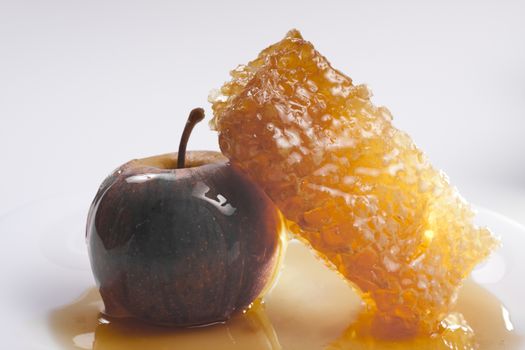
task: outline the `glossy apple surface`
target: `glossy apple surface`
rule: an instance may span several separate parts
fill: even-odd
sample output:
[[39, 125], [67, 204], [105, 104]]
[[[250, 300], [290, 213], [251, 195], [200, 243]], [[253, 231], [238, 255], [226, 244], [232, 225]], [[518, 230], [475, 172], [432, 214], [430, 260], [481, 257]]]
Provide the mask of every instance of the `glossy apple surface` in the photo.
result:
[[236, 311], [245, 309], [273, 280], [281, 254], [283, 225], [281, 215], [263, 191], [218, 152], [196, 152], [186, 154], [186, 168], [176, 169], [177, 153], [130, 161], [111, 174], [102, 184], [90, 208], [87, 226], [87, 241], [92, 268], [105, 305], [105, 313], [115, 317], [132, 317], [156, 324], [183, 326], [202, 325], [226, 320]]

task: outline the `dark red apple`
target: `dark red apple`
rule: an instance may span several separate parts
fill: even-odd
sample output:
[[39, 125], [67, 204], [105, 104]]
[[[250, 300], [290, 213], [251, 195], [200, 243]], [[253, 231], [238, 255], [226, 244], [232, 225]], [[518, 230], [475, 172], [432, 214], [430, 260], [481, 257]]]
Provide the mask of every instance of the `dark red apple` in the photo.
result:
[[262, 190], [239, 169], [230, 163], [219, 152], [203, 151], [190, 152], [185, 157], [185, 145], [194, 124], [204, 116], [201, 109], [192, 111], [181, 144], [180, 152], [130, 161], [113, 172], [102, 184], [90, 208], [87, 225], [87, 240], [92, 269], [105, 305], [105, 312], [112, 317], [132, 317], [156, 324], [183, 326], [203, 325], [226, 320], [236, 311], [243, 310], [262, 293], [274, 277], [282, 249], [281, 240], [284, 225], [280, 213]]

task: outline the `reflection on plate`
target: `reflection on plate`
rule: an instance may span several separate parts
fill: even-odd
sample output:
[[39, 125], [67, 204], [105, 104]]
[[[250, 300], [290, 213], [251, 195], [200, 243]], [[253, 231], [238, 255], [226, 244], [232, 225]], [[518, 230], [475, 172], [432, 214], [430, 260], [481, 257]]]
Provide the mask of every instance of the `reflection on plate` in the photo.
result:
[[[113, 322], [98, 315], [102, 306], [92, 278], [83, 238], [85, 215], [91, 196], [76, 195], [52, 198], [14, 212], [0, 222], [0, 232], [10, 240], [1, 248], [0, 259], [1, 272], [6, 282], [0, 301], [4, 314], [1, 327], [9, 330], [3, 338], [3, 348], [45, 349], [161, 349], [168, 348], [185, 349], [397, 349], [413, 348], [449, 349], [453, 348], [470, 349], [521, 349], [519, 335], [525, 331], [525, 307], [520, 299], [525, 290], [520, 279], [525, 275], [525, 258], [520, 251], [525, 241], [525, 229], [500, 215], [483, 209], [479, 210], [478, 221], [502, 236], [503, 246], [493, 257], [474, 272], [471, 280], [466, 282], [460, 294], [456, 311], [462, 314], [466, 321], [465, 326], [450, 330], [443, 336], [425, 340], [418, 339], [402, 343], [383, 343], [355, 336], [355, 321], [360, 315], [361, 303], [350, 287], [315, 258], [310, 251], [297, 242], [290, 244], [279, 282], [265, 299], [264, 304], [255, 304], [252, 309], [224, 325], [184, 330], [143, 326], [135, 322]], [[63, 307], [83, 293], [83, 297]]]
[[250, 310], [227, 323], [208, 327], [181, 330], [145, 325], [135, 321], [110, 320], [101, 316], [102, 303], [96, 288], [91, 289], [75, 303], [52, 312], [50, 318], [51, 328], [64, 349], [126, 350], [175, 348], [187, 350], [210, 349], [299, 349], [310, 350], [333, 349], [479, 349], [516, 348], [520, 339], [515, 333], [507, 311], [493, 295], [482, 287], [470, 280], [465, 283], [458, 299], [457, 313], [449, 321], [458, 324], [456, 317], [465, 317], [466, 322], [450, 328], [438, 336], [395, 343], [378, 341], [357, 336], [353, 324], [361, 309], [359, 299], [341, 279], [322, 265], [305, 246], [295, 241], [290, 244], [279, 282], [266, 298], [264, 304], [256, 303]]

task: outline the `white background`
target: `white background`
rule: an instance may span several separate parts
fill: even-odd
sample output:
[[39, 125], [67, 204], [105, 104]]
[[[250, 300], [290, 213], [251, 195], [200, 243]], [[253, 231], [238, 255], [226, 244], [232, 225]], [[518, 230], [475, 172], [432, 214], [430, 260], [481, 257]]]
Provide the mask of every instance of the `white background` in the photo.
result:
[[[195, 106], [204, 106], [210, 117], [207, 93], [227, 80], [230, 69], [253, 58], [261, 49], [283, 37], [287, 30], [296, 27], [338, 68], [352, 77], [356, 83], [367, 83], [375, 93], [375, 102], [390, 107], [398, 127], [409, 132], [438, 168], [444, 169], [467, 199], [525, 223], [525, 1], [256, 1], [81, 1], [77, 0], [21, 1], [0, 0], [0, 220], [38, 201], [58, 195], [82, 193], [88, 198], [93, 196], [101, 180], [116, 166], [133, 158], [174, 151], [188, 111]], [[197, 128], [189, 146], [193, 149], [217, 149], [216, 136], [203, 124]]]

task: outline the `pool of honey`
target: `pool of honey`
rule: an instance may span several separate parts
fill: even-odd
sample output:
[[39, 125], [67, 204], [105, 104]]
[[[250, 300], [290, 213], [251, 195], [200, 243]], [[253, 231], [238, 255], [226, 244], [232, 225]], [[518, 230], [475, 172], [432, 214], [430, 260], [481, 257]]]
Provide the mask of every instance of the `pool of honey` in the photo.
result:
[[358, 297], [340, 277], [328, 269], [304, 245], [294, 241], [289, 244], [282, 272], [276, 285], [264, 299], [255, 303], [251, 309], [225, 323], [200, 328], [182, 329], [149, 326], [136, 321], [108, 319], [100, 313], [103, 305], [96, 288], [90, 289], [76, 302], [54, 311], [49, 316], [50, 328], [63, 349], [130, 350], [160, 350], [175, 349], [179, 350], [228, 349], [272, 350], [369, 349], [459, 349], [463, 350], [478, 349], [483, 350], [518, 349], [522, 339], [514, 333], [509, 313], [496, 297], [480, 286], [471, 281], [466, 282], [460, 292], [456, 309], [443, 325], [442, 333], [429, 337], [394, 342], [377, 340], [361, 334], [359, 321], [362, 317], [362, 305]]

